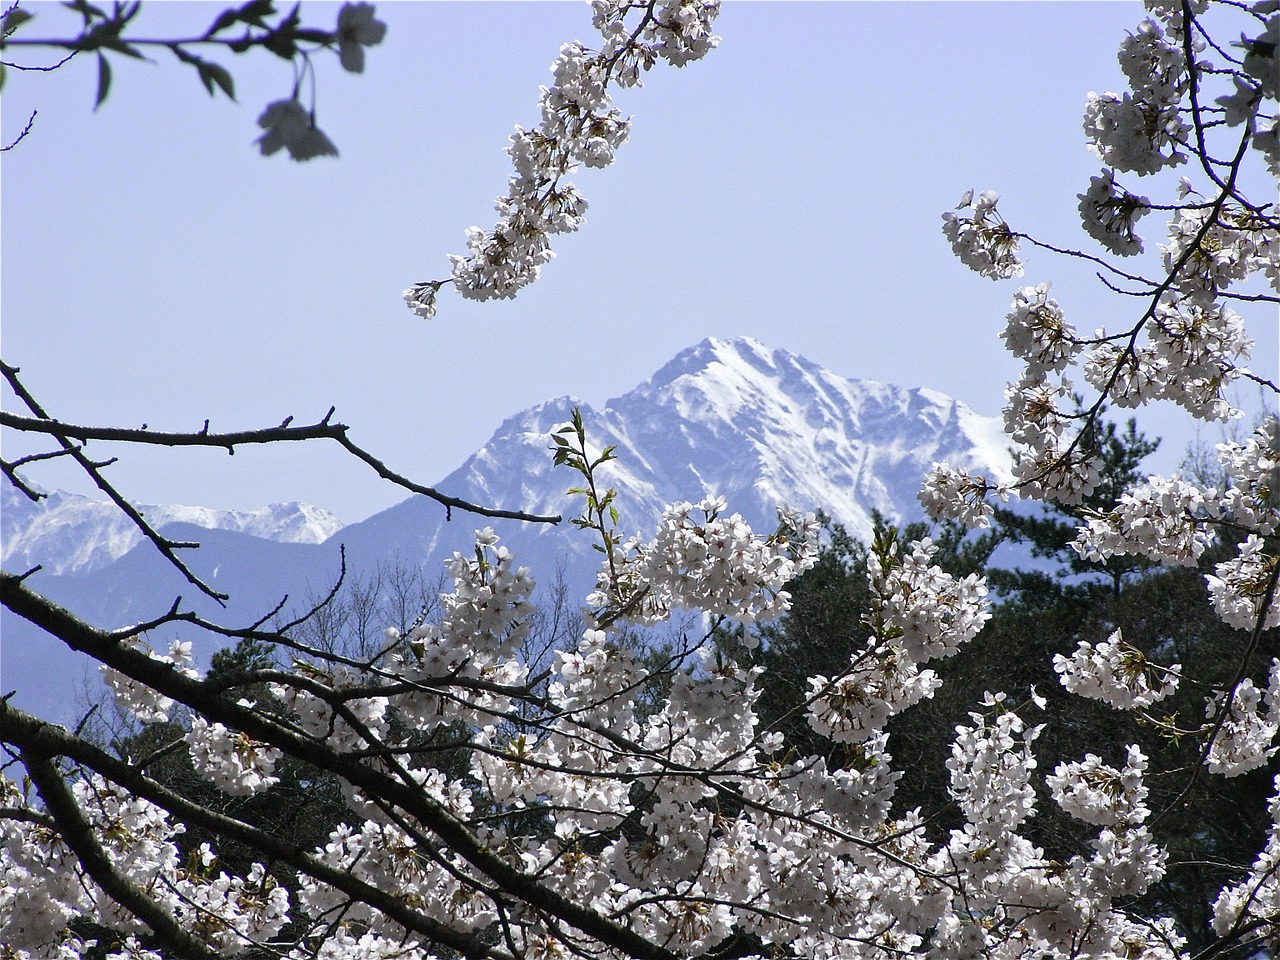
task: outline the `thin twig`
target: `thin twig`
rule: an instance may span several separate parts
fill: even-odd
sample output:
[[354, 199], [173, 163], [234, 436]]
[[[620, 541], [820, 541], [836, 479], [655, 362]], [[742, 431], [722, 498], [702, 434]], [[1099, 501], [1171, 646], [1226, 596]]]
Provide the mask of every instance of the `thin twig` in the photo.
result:
[[33, 109], [24, 128], [12, 142], [4, 147], [0, 147], [0, 152], [7, 152], [15, 147], [31, 132], [35, 118], [36, 118], [38, 111]]

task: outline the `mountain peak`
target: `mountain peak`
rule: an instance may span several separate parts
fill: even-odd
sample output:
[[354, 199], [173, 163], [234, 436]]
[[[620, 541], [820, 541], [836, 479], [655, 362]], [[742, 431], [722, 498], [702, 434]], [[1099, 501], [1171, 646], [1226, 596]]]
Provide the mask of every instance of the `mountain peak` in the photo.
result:
[[767, 374], [776, 371], [779, 357], [791, 359], [795, 356], [783, 350], [774, 350], [749, 336], [729, 339], [707, 338], [695, 345], [681, 351], [648, 379], [645, 383], [657, 389], [685, 376], [713, 376], [746, 368]]

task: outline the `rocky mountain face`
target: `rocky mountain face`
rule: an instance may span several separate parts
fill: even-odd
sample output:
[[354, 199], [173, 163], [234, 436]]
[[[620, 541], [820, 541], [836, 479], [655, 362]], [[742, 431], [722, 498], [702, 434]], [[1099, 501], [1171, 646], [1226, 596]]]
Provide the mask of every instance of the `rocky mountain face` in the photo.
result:
[[[821, 508], [857, 535], [869, 534], [873, 509], [900, 523], [922, 517], [916, 495], [923, 472], [937, 459], [1007, 479], [1008, 459], [998, 419], [980, 416], [958, 401], [929, 390], [842, 377], [794, 354], [747, 339], [707, 340], [677, 355], [650, 379], [597, 410], [566, 396], [517, 413], [499, 426], [490, 441], [436, 487], [472, 502], [541, 514], [578, 515], [582, 506], [565, 493], [579, 478], [551, 463], [549, 435], [579, 408], [591, 443], [616, 446], [617, 459], [601, 469], [600, 482], [617, 489], [622, 532], [651, 536], [664, 504], [719, 494], [757, 530], [773, 530], [778, 503], [806, 510]], [[576, 597], [592, 584], [598, 559], [589, 535], [565, 522], [555, 526], [488, 520], [455, 511], [451, 522], [435, 502], [416, 496], [361, 522], [339, 528], [331, 514], [303, 504], [276, 505], [247, 513], [184, 507], [148, 507], [143, 513], [172, 537], [200, 540], [201, 548], [183, 554], [196, 572], [233, 599], [224, 611], [202, 597], [154, 552], [110, 505], [59, 492], [32, 508], [10, 487], [3, 498], [3, 568], [16, 572], [42, 564], [32, 586], [100, 627], [120, 627], [162, 614], [180, 594], [185, 605], [227, 623], [251, 623], [289, 595], [298, 607], [308, 596], [323, 595], [340, 572], [342, 546], [349, 576], [388, 565], [423, 568], [432, 579], [455, 550], [469, 552], [473, 529], [491, 525], [539, 579], [560, 571]], [[5, 612], [0, 660], [0, 694], [18, 689], [17, 702], [48, 716], [70, 715], [69, 693], [85, 670], [67, 650]]]

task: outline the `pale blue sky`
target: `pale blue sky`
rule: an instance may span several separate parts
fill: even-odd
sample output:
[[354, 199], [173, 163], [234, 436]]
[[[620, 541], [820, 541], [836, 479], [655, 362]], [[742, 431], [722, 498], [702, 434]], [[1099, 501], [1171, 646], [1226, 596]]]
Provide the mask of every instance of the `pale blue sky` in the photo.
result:
[[[678, 351], [707, 336], [747, 335], [800, 353], [842, 375], [934, 388], [997, 415], [1005, 381], [1018, 372], [997, 338], [1016, 283], [983, 281], [953, 259], [939, 217], [969, 187], [998, 189], [1006, 218], [1046, 239], [1094, 250], [1077, 225], [1076, 196], [1100, 167], [1085, 148], [1079, 120], [1087, 91], [1122, 88], [1115, 47], [1142, 16], [1140, 3], [728, 3], [717, 24], [722, 47], [685, 69], [660, 68], [618, 101], [635, 125], [614, 166], [575, 178], [591, 205], [585, 229], [556, 243], [557, 258], [517, 300], [473, 305], [446, 293], [437, 319], [423, 322], [405, 310], [399, 292], [412, 281], [444, 277], [469, 225], [490, 226], [510, 168], [502, 149], [514, 124], [534, 125], [538, 90], [562, 41], [593, 36], [586, 3], [379, 3], [390, 30], [361, 77], [342, 73], [334, 57], [319, 58], [319, 119], [343, 156], [301, 165], [256, 154], [257, 114], [291, 88], [289, 64], [266, 55], [233, 59], [240, 104], [209, 99], [191, 71], [160, 55], [155, 65], [117, 61], [111, 100], [92, 113], [97, 67], [88, 57], [51, 74], [10, 74], [3, 97], [2, 137], [7, 144], [38, 107], [33, 134], [3, 157], [3, 352], [53, 414], [78, 421], [169, 429], [237, 429], [318, 418], [333, 403], [355, 439], [400, 471], [432, 484], [483, 443], [506, 414], [563, 393], [596, 405], [633, 387]], [[125, 449], [109, 474], [133, 500], [246, 508], [291, 498], [312, 502], [354, 522], [404, 496], [331, 446], [318, 444], [235, 455]], [[1082, 331], [1123, 319], [1133, 305], [1101, 290], [1090, 274], [1045, 254], [1031, 254], [1024, 283], [1050, 280], [1068, 316]], [[202, 31], [222, 5], [146, 4], [138, 26], [152, 34]], [[1176, 410], [1147, 421], [1167, 442], [1158, 466], [1175, 466], [1193, 432]], [[1276, 324], [1254, 325], [1257, 372], [1277, 377]], [[23, 33], [46, 36], [71, 16], [53, 5], [24, 3], [40, 15]], [[329, 23], [337, 5], [305, 2], [304, 20]], [[62, 471], [31, 469], [33, 481], [73, 487]]]

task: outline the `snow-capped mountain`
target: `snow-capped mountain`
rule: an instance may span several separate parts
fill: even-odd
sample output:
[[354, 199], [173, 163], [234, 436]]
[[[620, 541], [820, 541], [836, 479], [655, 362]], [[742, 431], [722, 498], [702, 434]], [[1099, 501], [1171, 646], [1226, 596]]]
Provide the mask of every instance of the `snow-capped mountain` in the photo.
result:
[[[935, 459], [1007, 480], [1008, 461], [999, 422], [933, 391], [841, 377], [797, 355], [749, 339], [707, 340], [679, 354], [648, 380], [598, 409], [565, 396], [518, 413], [500, 425], [489, 442], [435, 487], [475, 503], [541, 514], [578, 515], [582, 505], [565, 494], [581, 478], [552, 464], [549, 435], [579, 408], [591, 443], [616, 446], [617, 459], [601, 468], [598, 482], [616, 488], [621, 533], [650, 536], [666, 503], [719, 494], [757, 530], [772, 531], [778, 503], [805, 510], [822, 508], [856, 535], [869, 534], [873, 509], [900, 523], [923, 516], [916, 498], [921, 476]], [[160, 615], [181, 595], [185, 606], [228, 623], [253, 622], [288, 595], [298, 601], [324, 593], [340, 571], [339, 545], [343, 546], [349, 577], [389, 564], [423, 567], [432, 577], [455, 551], [470, 552], [473, 529], [491, 525], [534, 575], [546, 579], [559, 570], [579, 597], [590, 587], [599, 557], [588, 534], [565, 522], [554, 526], [447, 513], [433, 501], [416, 496], [359, 523], [340, 528], [329, 514], [295, 504], [242, 514], [186, 508], [147, 507], [147, 516], [171, 536], [201, 541], [201, 547], [183, 555], [198, 575], [233, 598], [225, 610], [200, 596], [146, 544], [129, 545], [127, 525], [109, 508], [63, 494], [52, 494], [43, 510], [14, 507], [12, 490], [4, 499], [4, 567], [13, 572], [44, 564], [30, 585], [96, 625], [116, 628]], [[49, 657], [68, 657], [66, 650], [5, 613], [0, 695], [17, 687], [19, 698], [49, 716], [69, 687], [66, 681], [50, 684]], [[84, 668], [67, 667], [73, 682]]]
[[[5, 568], [19, 573], [39, 563], [51, 574], [88, 573], [118, 559], [142, 541], [142, 536], [134, 524], [111, 503], [67, 492], [39, 490], [46, 496], [35, 503], [8, 483], [0, 494], [0, 558]], [[172, 523], [186, 523], [207, 529], [231, 530], [268, 540], [298, 543], [321, 543], [343, 526], [333, 514], [306, 503], [273, 504], [251, 511], [222, 510], [180, 505], [138, 505], [141, 514], [157, 529]]]
[[[898, 522], [922, 517], [916, 496], [923, 473], [937, 459], [1008, 479], [1008, 455], [998, 419], [979, 416], [965, 405], [933, 391], [843, 378], [797, 355], [746, 338], [727, 341], [709, 339], [679, 354], [647, 381], [596, 410], [568, 396], [547, 402], [508, 418], [482, 448], [441, 484], [441, 488], [478, 503], [493, 503], [541, 513], [578, 511], [563, 495], [575, 476], [550, 464], [548, 435], [579, 407], [590, 440], [599, 446], [616, 445], [618, 459], [602, 469], [602, 482], [616, 488], [624, 527], [648, 533], [665, 503], [719, 493], [755, 527], [772, 527], [778, 503], [809, 510], [821, 507], [857, 535], [870, 535], [872, 509]], [[394, 538], [393, 510], [354, 527]], [[416, 525], [422, 542], [436, 541], [445, 527], [437, 509], [435, 521]], [[502, 524], [511, 534], [527, 540], [529, 529]]]

